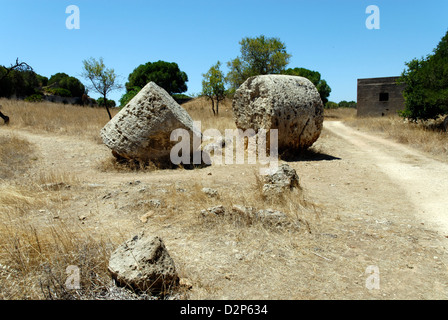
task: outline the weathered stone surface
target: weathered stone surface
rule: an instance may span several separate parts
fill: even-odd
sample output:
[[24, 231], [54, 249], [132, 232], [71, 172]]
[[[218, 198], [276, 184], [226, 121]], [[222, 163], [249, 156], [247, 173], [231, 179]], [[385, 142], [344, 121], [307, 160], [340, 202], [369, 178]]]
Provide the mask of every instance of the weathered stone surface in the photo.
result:
[[201, 191], [207, 195], [207, 196], [212, 198], [217, 197], [219, 196], [218, 191], [216, 189], [208, 188], [202, 188]]
[[448, 132], [448, 116], [446, 116], [443, 122], [443, 126], [445, 131]]
[[307, 149], [319, 138], [323, 125], [323, 103], [315, 86], [307, 79], [302, 77], [283, 75], [262, 75], [249, 78], [236, 90], [232, 105], [235, 120], [237, 127], [243, 130], [252, 129], [258, 133], [260, 129], [278, 129], [278, 143], [279, 151]]
[[282, 164], [282, 165], [272, 172], [268, 172], [268, 174], [264, 175], [263, 178], [265, 183], [263, 186], [263, 194], [266, 196], [273, 196], [278, 195], [286, 191], [290, 191], [296, 188], [300, 189], [299, 178], [295, 170], [286, 164]]
[[172, 287], [177, 285], [179, 280], [174, 263], [167, 250], [163, 242], [159, 237], [149, 236], [142, 232], [121, 245], [113, 252], [109, 261], [108, 269], [112, 277], [118, 285], [128, 287], [138, 292], [149, 291], [153, 293], [166, 293]]
[[284, 227], [298, 229], [300, 226], [299, 221], [294, 221], [283, 212], [269, 208], [260, 210], [250, 206], [234, 205], [230, 208], [226, 208], [222, 205], [217, 206], [202, 210], [201, 213], [204, 218], [213, 217], [227, 217], [239, 222], [249, 225], [256, 223], [260, 223], [265, 226], [274, 227]]
[[213, 207], [207, 209], [201, 210], [201, 215], [204, 217], [220, 216], [224, 215], [226, 211], [224, 206], [220, 205]]
[[190, 135], [190, 140], [191, 152], [193, 152], [193, 135], [200, 139], [201, 133], [194, 129], [192, 119], [186, 111], [163, 89], [158, 86], [154, 82], [150, 82], [111, 120], [102, 129], [100, 133], [103, 141], [113, 152], [114, 156], [142, 161], [153, 160], [169, 160], [171, 148], [179, 142], [177, 141], [171, 141], [170, 136], [173, 130], [178, 129], [184, 129], [188, 131]]

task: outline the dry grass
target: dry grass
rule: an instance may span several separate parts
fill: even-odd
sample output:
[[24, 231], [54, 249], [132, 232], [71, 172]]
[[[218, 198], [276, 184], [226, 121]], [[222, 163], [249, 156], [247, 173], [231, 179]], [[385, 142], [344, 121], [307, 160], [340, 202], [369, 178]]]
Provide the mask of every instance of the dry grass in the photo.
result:
[[388, 117], [369, 117], [345, 119], [345, 122], [349, 125], [364, 130], [380, 134], [397, 142], [408, 145], [414, 148], [432, 155], [442, 160], [446, 161], [448, 154], [448, 133], [443, 131], [443, 119], [413, 122], [408, 121], [398, 116], [392, 116]]
[[9, 179], [21, 174], [25, 169], [30, 162], [32, 158], [32, 146], [26, 141], [18, 138], [12, 134], [0, 137], [0, 181], [3, 179]]
[[338, 108], [336, 109], [324, 109], [324, 116], [325, 120], [329, 121], [336, 120], [342, 121], [343, 120], [348, 120], [356, 118], [356, 116], [357, 110], [353, 108]]
[[[106, 110], [102, 108], [96, 108], [68, 105], [46, 102], [34, 103], [17, 100], [0, 99], [0, 103], [3, 107], [3, 113], [10, 117], [10, 127], [20, 129], [26, 128], [35, 132], [44, 132], [48, 133], [72, 135], [89, 138], [99, 142], [98, 132], [109, 120]], [[114, 108], [110, 111], [113, 117], [119, 110]]]
[[[77, 299], [104, 296], [110, 283], [104, 283], [108, 278], [105, 265], [111, 248], [109, 239], [93, 239], [91, 233], [59, 219], [45, 216], [45, 212], [61, 212], [67, 205], [67, 201], [72, 198], [60, 192], [61, 186], [69, 186], [77, 183], [76, 177], [69, 173], [44, 169], [34, 177], [21, 177], [31, 168], [35, 149], [26, 141], [12, 135], [0, 138], [0, 292], [0, 299]], [[68, 265], [76, 265], [81, 269], [82, 290], [67, 292], [65, 284], [67, 277], [65, 271]]]
[[[211, 102], [205, 98], [201, 97], [190, 101], [182, 105], [192, 117], [194, 121], [200, 121], [201, 123], [202, 131], [209, 129], [216, 129], [220, 131], [223, 136], [225, 133], [225, 129], [236, 129], [235, 122], [233, 118], [232, 105], [232, 100], [226, 99], [220, 102], [219, 109], [219, 115], [214, 116], [211, 108]], [[215, 107], [216, 109], [216, 102]]]

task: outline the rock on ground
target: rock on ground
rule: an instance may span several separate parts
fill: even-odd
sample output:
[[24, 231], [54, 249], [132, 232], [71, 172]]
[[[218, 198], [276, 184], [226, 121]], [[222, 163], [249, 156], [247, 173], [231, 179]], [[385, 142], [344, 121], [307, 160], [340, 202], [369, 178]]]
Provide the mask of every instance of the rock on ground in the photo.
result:
[[210, 188], [205, 188], [207, 187], [201, 189], [201, 191], [207, 195], [207, 196], [211, 198], [218, 197], [219, 195], [218, 191], [214, 189]]
[[225, 208], [222, 204], [208, 209], [201, 210], [201, 214], [203, 218], [222, 217], [230, 217], [248, 225], [258, 222], [266, 226], [275, 227], [292, 227], [298, 229], [300, 225], [298, 221], [294, 221], [289, 218], [288, 215], [283, 212], [271, 208], [265, 209], [257, 209], [250, 206], [234, 205], [230, 208]]
[[257, 134], [261, 128], [267, 130], [278, 129], [278, 147], [280, 152], [299, 150], [308, 148], [319, 138], [323, 125], [323, 104], [317, 89], [308, 79], [296, 76], [280, 75], [262, 75], [249, 78], [235, 91], [232, 107], [237, 127], [243, 130], [253, 129]]
[[111, 120], [102, 129], [100, 134], [104, 143], [112, 150], [114, 155], [117, 157], [142, 161], [169, 161], [170, 152], [172, 148], [179, 141], [171, 141], [170, 137], [173, 130], [178, 129], [183, 129], [187, 130], [190, 136], [190, 152], [193, 152], [193, 136], [200, 140], [201, 134], [193, 126], [193, 121], [189, 114], [163, 89], [153, 82], [150, 82]]
[[174, 263], [167, 250], [162, 240], [158, 237], [145, 235], [143, 231], [118, 247], [112, 254], [109, 261], [108, 269], [112, 277], [118, 285], [130, 288], [137, 292], [148, 292], [159, 294], [168, 292], [170, 288], [176, 287], [179, 280]]
[[286, 191], [290, 191], [296, 188], [300, 190], [299, 177], [295, 170], [286, 164], [283, 164], [275, 170], [263, 176], [264, 183], [262, 191], [265, 196], [277, 196], [282, 193]]

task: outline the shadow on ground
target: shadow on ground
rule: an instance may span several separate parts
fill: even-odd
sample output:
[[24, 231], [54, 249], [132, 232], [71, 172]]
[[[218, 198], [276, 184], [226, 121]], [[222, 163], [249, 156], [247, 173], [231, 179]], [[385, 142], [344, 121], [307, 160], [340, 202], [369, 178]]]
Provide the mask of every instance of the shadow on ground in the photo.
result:
[[281, 154], [280, 155], [280, 159], [287, 162], [310, 161], [326, 161], [341, 160], [341, 158], [326, 154], [315, 150], [311, 148], [310, 149], [299, 151], [301, 152], [290, 152], [286, 151]]

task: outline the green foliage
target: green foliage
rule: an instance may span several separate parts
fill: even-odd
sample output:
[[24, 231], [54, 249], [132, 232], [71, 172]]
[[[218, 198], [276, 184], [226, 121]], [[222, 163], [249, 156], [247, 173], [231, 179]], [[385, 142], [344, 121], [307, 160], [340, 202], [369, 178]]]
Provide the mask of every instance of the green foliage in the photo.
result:
[[129, 92], [128, 90], [125, 94], [124, 93], [120, 99], [120, 106], [123, 107], [131, 101], [138, 93], [141, 89], [140, 87], [133, 87]]
[[182, 100], [191, 99], [193, 98], [185, 94], [173, 94], [172, 97], [177, 100]]
[[43, 101], [43, 97], [42, 94], [37, 93], [35, 94], [34, 94], [25, 98], [24, 100], [28, 102], [39, 102]]
[[[111, 100], [107, 99], [107, 106], [110, 108], [112, 108], [116, 106], [116, 102], [113, 100]], [[105, 98], [101, 97], [96, 100], [96, 101], [99, 107], [100, 106], [104, 106], [104, 99]]]
[[82, 96], [85, 92], [85, 87], [77, 78], [73, 77], [67, 77], [62, 79], [59, 83], [60, 88], [66, 89], [72, 93], [70, 94], [74, 97], [82, 97]]
[[339, 102], [338, 107], [341, 108], [357, 108], [357, 103], [354, 101], [348, 101], [342, 100], [344, 101]]
[[[98, 60], [91, 58], [87, 60], [83, 60], [83, 69], [82, 76], [87, 79], [90, 80], [91, 84], [90, 88], [101, 95], [103, 99], [107, 101], [107, 96], [111, 91], [122, 88], [118, 81], [114, 69], [106, 68], [102, 57]], [[107, 103], [105, 106], [108, 113], [110, 119], [112, 119]]]
[[57, 73], [53, 75], [52, 75], [48, 81], [48, 85], [58, 84], [62, 79], [70, 77], [69, 76], [69, 75], [65, 73]]
[[[202, 95], [207, 97], [212, 103], [212, 110], [214, 114], [219, 114], [219, 102], [225, 99], [226, 95], [225, 82], [225, 78], [224, 73], [220, 70], [221, 62], [219, 61], [209, 69], [207, 73], [203, 74], [202, 87]], [[217, 103], [217, 108], [215, 113], [214, 103], [215, 99]]]
[[283, 74], [298, 76], [304, 77], [311, 81], [315, 86], [318, 91], [322, 101], [324, 105], [328, 102], [328, 98], [331, 92], [331, 89], [325, 80], [321, 79], [321, 74], [318, 72], [303, 68], [296, 68], [292, 69], [290, 68], [281, 73]]
[[47, 77], [39, 75], [38, 73], [36, 76], [40, 87], [47, 86], [49, 79]]
[[324, 106], [325, 109], [335, 109], [339, 108], [339, 104], [335, 102], [331, 101], [329, 101], [325, 103]]
[[57, 73], [52, 75], [48, 81], [48, 85], [54, 88], [59, 88], [68, 90], [70, 92], [70, 96], [77, 97], [81, 97], [86, 91], [85, 86], [76, 78], [68, 75], [64, 73]]
[[66, 89], [62, 88], [49, 88], [45, 90], [50, 94], [62, 97], [72, 97], [72, 95], [70, 91]]
[[[26, 71], [16, 70], [11, 70], [8, 75], [0, 80], [0, 97], [6, 97], [8, 98], [15, 94], [18, 97], [26, 97], [35, 93], [35, 88], [39, 87], [39, 83], [38, 76], [35, 72], [27, 70]], [[0, 75], [5, 74], [6, 72], [6, 68], [0, 65]]]
[[188, 82], [188, 78], [186, 73], [180, 70], [178, 65], [173, 62], [171, 63], [163, 61], [159, 61], [155, 62], [150, 62], [141, 65], [134, 69], [134, 71], [129, 76], [126, 85], [127, 92], [133, 91], [135, 87], [142, 88], [148, 83], [152, 81], [165, 90], [171, 95], [187, 91], [187, 87], [186, 82]]
[[228, 62], [227, 65], [230, 70], [227, 76], [227, 80], [235, 91], [247, 78], [252, 76], [270, 74], [279, 74], [284, 71], [285, 67], [288, 65], [291, 55], [287, 53], [285, 44], [277, 38], [268, 38], [263, 35], [256, 38], [252, 38], [248, 37], [244, 38], [239, 42], [241, 46], [240, 50], [241, 54], [240, 56]]
[[433, 53], [422, 59], [414, 59], [406, 63], [407, 69], [404, 70], [398, 82], [406, 85], [403, 93], [405, 100], [405, 109], [401, 113], [402, 117], [407, 117], [415, 120], [420, 119], [426, 120], [429, 119], [435, 119], [440, 115], [448, 114], [448, 31], [433, 51]]
[[343, 100], [338, 103], [332, 101], [328, 101], [324, 104], [324, 108], [327, 109], [347, 108], [357, 108], [357, 103], [354, 101], [347, 101]]

